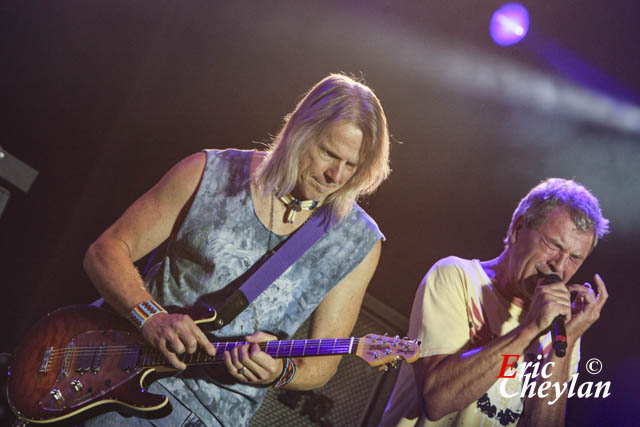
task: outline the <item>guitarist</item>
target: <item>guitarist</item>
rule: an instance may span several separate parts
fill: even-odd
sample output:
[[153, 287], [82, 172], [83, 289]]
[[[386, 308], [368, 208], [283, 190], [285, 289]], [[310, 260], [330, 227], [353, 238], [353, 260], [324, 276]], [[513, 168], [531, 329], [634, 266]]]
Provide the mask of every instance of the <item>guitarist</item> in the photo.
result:
[[[180, 374], [154, 382], [149, 391], [168, 395], [174, 410], [162, 419], [153, 420], [154, 425], [246, 425], [259, 407], [269, 387], [303, 390], [323, 386], [337, 370], [340, 356], [276, 360], [260, 350], [257, 343], [291, 336], [309, 315], [313, 315], [310, 338], [347, 337], [354, 326], [365, 290], [377, 266], [383, 237], [372, 219], [355, 203], [360, 196], [372, 193], [389, 174], [389, 139], [386, 119], [379, 100], [368, 87], [344, 75], [332, 74], [317, 83], [297, 105], [267, 151], [207, 150], [183, 159], [133, 205], [89, 247], [84, 262], [85, 269], [102, 296], [117, 312], [133, 321], [147, 341], [160, 351]], [[188, 315], [166, 313], [165, 306], [187, 307], [204, 302], [214, 302], [234, 292], [250, 268], [261, 261], [317, 211], [333, 221], [332, 228], [232, 321], [216, 331], [204, 331]], [[248, 343], [224, 354], [223, 373], [195, 365], [188, 370], [178, 355], [195, 352], [198, 347], [213, 355], [212, 339], [243, 336]], [[168, 239], [165, 257], [143, 280], [133, 264]], [[151, 422], [110, 412], [86, 421], [86, 426], [146, 424]]]

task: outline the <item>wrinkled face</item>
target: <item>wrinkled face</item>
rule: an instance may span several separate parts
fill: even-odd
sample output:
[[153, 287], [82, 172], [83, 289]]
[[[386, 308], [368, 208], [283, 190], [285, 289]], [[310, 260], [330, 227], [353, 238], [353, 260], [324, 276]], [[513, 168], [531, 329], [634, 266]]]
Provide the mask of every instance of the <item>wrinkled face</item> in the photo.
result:
[[528, 228], [520, 218], [509, 237], [509, 246], [510, 256], [507, 273], [509, 282], [515, 295], [525, 300], [530, 301], [538, 281], [546, 275], [555, 274], [562, 278], [563, 283], [567, 283], [582, 264], [589, 253], [594, 236], [593, 232], [581, 232], [574, 224], [567, 209], [563, 207], [558, 207], [547, 215], [546, 220], [534, 228]]
[[363, 135], [361, 130], [353, 124], [348, 122], [334, 124], [329, 130], [324, 138], [309, 148], [309, 152], [302, 160], [297, 184], [293, 192], [294, 196], [303, 200], [308, 199], [321, 201], [342, 187], [355, 173], [359, 164], [359, 156]]

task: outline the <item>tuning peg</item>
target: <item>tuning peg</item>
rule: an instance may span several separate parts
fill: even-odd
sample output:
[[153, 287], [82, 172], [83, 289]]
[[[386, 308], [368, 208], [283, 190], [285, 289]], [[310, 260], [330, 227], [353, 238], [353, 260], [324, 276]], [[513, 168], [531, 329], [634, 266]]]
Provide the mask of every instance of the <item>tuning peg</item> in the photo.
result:
[[401, 365], [404, 360], [399, 356], [398, 355], [394, 361], [394, 366], [392, 366], [396, 369], [400, 368]]

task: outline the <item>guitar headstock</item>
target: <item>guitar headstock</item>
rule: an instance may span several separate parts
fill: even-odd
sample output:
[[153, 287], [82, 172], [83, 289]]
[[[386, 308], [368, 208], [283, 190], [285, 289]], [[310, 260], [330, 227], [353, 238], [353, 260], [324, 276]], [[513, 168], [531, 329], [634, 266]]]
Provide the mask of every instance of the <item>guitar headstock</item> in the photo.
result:
[[382, 371], [386, 371], [389, 365], [397, 368], [400, 362], [405, 361], [408, 363], [412, 363], [420, 357], [420, 344], [418, 340], [411, 340], [407, 338], [392, 337], [385, 335], [368, 334], [358, 340], [356, 351], [356, 355], [360, 357], [373, 367], [378, 367]]

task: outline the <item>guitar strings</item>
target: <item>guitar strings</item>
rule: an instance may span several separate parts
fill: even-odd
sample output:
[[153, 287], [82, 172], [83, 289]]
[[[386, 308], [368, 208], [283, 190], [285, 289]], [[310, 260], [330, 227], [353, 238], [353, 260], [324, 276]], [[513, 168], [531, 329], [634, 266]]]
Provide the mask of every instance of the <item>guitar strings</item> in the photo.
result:
[[[306, 340], [306, 342], [298, 343], [294, 341], [279, 341], [279, 349], [294, 349], [298, 350], [302, 348], [304, 351], [308, 346], [310, 350], [322, 348], [320, 349], [347, 347], [351, 345], [351, 338], [345, 338], [335, 342], [323, 342], [320, 340]], [[69, 347], [54, 349], [51, 351], [51, 355], [57, 355], [71, 351], [77, 354], [95, 353], [98, 349], [106, 349], [101, 353], [110, 352], [115, 349], [125, 349], [135, 351], [139, 351], [130, 345], [117, 345], [100, 347], [102, 346]], [[219, 342], [213, 344], [216, 349], [221, 350], [224, 346], [224, 351], [235, 348], [240, 345], [250, 344], [246, 342]], [[260, 349], [267, 349], [278, 344], [271, 344], [267, 343], [259, 343]], [[142, 344], [140, 348], [153, 348], [146, 344]], [[359, 343], [360, 338], [354, 338], [353, 341], [355, 344]]]
[[[145, 350], [158, 351], [157, 349], [151, 347], [144, 349], [133, 349], [130, 347], [123, 346], [125, 347], [105, 347], [101, 352], [96, 352], [96, 348], [85, 348], [87, 349], [76, 348], [72, 350], [66, 349], [53, 350], [49, 359], [53, 360], [67, 357], [69, 352], [75, 356], [90, 355], [98, 355], [131, 354], [140, 353], [141, 350], [144, 352]], [[324, 346], [320, 346], [308, 349], [310, 353], [317, 352], [334, 350], [339, 351], [343, 350], [346, 351], [349, 349], [350, 345], [341, 345], [337, 346], [329, 345]], [[275, 353], [278, 354], [284, 354], [293, 352], [297, 350], [305, 350], [304, 346], [293, 346], [285, 349], [281, 349]], [[220, 348], [216, 350], [218, 353], [230, 350], [229, 348]], [[202, 352], [202, 350], [197, 351]]]
[[[144, 345], [140, 348], [133, 348], [130, 346], [120, 345], [118, 346], [107, 346], [101, 347], [97, 346], [89, 347], [58, 348], [51, 351], [49, 360], [51, 361], [68, 357], [71, 351], [71, 357], [75, 356], [92, 355], [108, 356], [134, 354], [141, 354], [141, 350], [143, 350], [142, 354], [148, 359], [153, 359], [159, 357], [164, 359], [164, 355], [158, 350], [150, 346]], [[305, 340], [304, 342], [285, 341], [281, 341], [276, 351], [275, 357], [285, 357], [290, 356], [293, 351], [307, 351], [320, 353], [322, 351], [341, 351], [347, 353], [352, 344], [359, 344], [361, 338], [344, 338], [342, 339], [329, 340], [335, 342], [324, 342], [328, 340]], [[210, 362], [220, 362], [214, 359], [219, 356], [222, 357], [222, 353], [239, 345], [247, 344], [245, 342], [221, 342], [217, 343], [213, 343], [218, 353], [214, 356], [204, 355], [208, 358], [215, 358]], [[204, 353], [200, 350], [194, 353], [183, 353], [178, 357], [198, 357]], [[259, 343], [260, 349], [268, 349], [276, 344], [264, 343]], [[144, 349], [152, 351], [144, 354]], [[209, 362], [197, 362], [193, 364], [201, 363], [205, 364]]]

